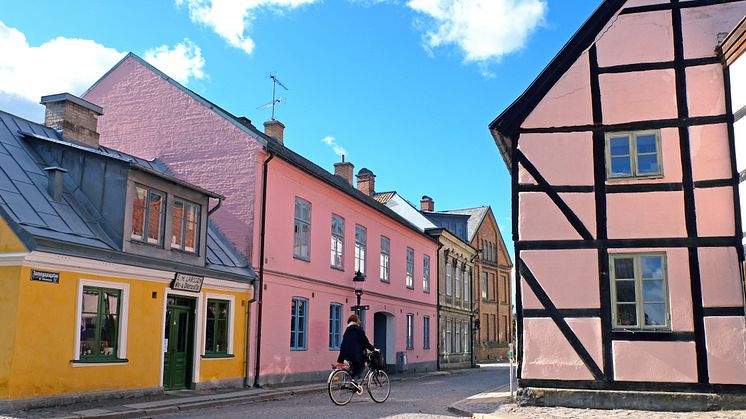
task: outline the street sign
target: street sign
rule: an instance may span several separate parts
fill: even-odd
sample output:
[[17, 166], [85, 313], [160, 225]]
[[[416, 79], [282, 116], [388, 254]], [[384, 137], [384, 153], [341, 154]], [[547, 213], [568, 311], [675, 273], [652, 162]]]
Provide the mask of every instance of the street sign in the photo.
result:
[[352, 311], [356, 311], [369, 310], [369, 305], [354, 305], [356, 306], [352, 306], [351, 309]]

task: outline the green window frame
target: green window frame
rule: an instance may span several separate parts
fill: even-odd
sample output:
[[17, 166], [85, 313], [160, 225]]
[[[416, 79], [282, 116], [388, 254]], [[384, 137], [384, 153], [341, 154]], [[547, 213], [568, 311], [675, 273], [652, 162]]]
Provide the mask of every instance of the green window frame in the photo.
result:
[[106, 288], [84, 286], [81, 302], [81, 322], [79, 338], [80, 342], [79, 361], [104, 361], [117, 360], [118, 356], [121, 318], [122, 290]]
[[630, 330], [670, 331], [671, 327], [669, 295], [667, 273], [666, 254], [661, 252], [631, 253], [609, 255], [610, 265], [612, 308], [612, 324], [615, 329]]
[[657, 178], [663, 176], [663, 169], [660, 130], [648, 130], [646, 131], [639, 131], [607, 133], [605, 137], [606, 153], [607, 180], [621, 179]]
[[230, 303], [228, 300], [208, 299], [207, 304], [205, 332], [205, 356], [211, 356], [222, 355], [226, 356], [230, 355], [228, 350], [229, 343], [230, 312]]

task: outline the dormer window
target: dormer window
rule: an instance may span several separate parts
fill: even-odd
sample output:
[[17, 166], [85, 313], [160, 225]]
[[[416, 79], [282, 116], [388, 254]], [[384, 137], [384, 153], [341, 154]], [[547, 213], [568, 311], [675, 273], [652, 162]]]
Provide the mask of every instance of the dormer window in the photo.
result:
[[174, 204], [172, 222], [172, 233], [171, 248], [193, 253], [197, 253], [199, 239], [201, 206], [197, 204], [184, 200], [176, 198]]
[[131, 239], [155, 245], [162, 245], [162, 233], [163, 215], [165, 211], [165, 193], [157, 190], [145, 187], [140, 185], [136, 185], [133, 204], [132, 219], [132, 228]]

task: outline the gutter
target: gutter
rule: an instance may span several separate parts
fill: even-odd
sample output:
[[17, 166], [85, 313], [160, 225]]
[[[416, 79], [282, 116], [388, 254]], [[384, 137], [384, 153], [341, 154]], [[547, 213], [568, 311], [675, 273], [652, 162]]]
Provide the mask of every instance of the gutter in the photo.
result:
[[211, 215], [221, 207], [224, 199], [226, 199], [222, 196], [217, 196], [218, 202], [215, 207], [214, 207], [208, 211], [208, 216], [210, 216]]
[[258, 300], [255, 293], [255, 298], [258, 304], [257, 323], [256, 353], [254, 379], [253, 387], [260, 387], [259, 382], [261, 351], [261, 335], [262, 325], [263, 303], [264, 268], [265, 262], [265, 243], [266, 223], [267, 189], [268, 167], [269, 162], [274, 158], [275, 154], [268, 151], [269, 157], [263, 163], [262, 205], [261, 231], [260, 236], [260, 252], [258, 294]]

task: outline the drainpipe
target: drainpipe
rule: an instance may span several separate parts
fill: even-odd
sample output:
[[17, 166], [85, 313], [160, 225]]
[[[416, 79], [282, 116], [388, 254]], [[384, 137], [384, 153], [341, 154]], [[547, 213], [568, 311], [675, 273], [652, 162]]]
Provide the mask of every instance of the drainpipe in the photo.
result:
[[253, 387], [260, 387], [259, 382], [261, 347], [262, 314], [263, 312], [263, 288], [264, 284], [263, 280], [264, 274], [266, 218], [266, 214], [267, 198], [266, 200], [267, 190], [268, 164], [274, 157], [274, 154], [270, 152], [268, 157], [263, 163], [262, 205], [260, 244], [259, 282], [258, 289], [258, 296], [257, 303], [258, 305], [257, 322], [256, 354], [254, 380]]
[[224, 199], [226, 199], [222, 196], [220, 196], [216, 199], [218, 199], [218, 202], [215, 207], [214, 207], [208, 211], [208, 216], [211, 215], [221, 207]]
[[245, 346], [245, 359], [244, 378], [243, 387], [250, 387], [249, 378], [251, 368], [250, 367], [250, 353], [251, 319], [251, 304], [256, 301], [256, 288], [251, 299], [247, 301], [246, 327]]

